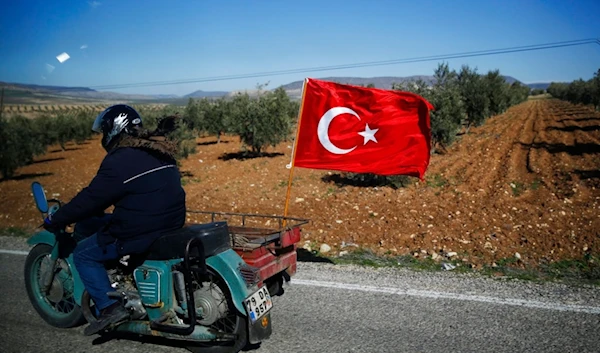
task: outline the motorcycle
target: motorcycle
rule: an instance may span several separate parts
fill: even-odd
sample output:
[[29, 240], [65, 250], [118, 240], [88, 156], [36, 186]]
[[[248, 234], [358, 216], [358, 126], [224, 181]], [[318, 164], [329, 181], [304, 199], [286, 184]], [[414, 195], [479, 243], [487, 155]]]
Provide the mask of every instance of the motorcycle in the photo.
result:
[[[143, 255], [128, 255], [105, 264], [114, 291], [108, 293], [110, 297], [120, 300], [129, 313], [128, 320], [110, 326], [107, 332], [125, 332], [141, 335], [156, 336], [182, 341], [188, 350], [195, 352], [238, 352], [249, 344], [257, 344], [270, 337], [272, 330], [271, 322], [272, 298], [267, 286], [262, 283], [258, 269], [247, 264], [232, 248], [227, 221], [215, 221], [208, 223], [192, 224], [158, 238]], [[94, 322], [99, 314], [85, 289], [73, 261], [73, 252], [78, 242], [91, 234], [89, 223], [79, 222], [70, 233], [65, 230], [52, 233], [45, 230], [35, 233], [27, 242], [33, 246], [26, 259], [24, 273], [27, 294], [37, 313], [50, 325], [60, 328], [68, 328]], [[48, 200], [41, 184], [33, 181], [31, 188], [36, 206], [43, 218], [56, 212], [63, 204], [57, 199]]]

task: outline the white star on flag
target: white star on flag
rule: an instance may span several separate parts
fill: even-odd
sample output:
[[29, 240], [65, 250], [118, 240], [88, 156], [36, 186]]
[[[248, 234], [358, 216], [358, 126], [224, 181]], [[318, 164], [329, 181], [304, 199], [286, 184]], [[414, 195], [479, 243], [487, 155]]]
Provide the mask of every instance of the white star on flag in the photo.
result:
[[369, 125], [367, 123], [364, 131], [360, 132], [358, 132], [358, 134], [364, 137], [364, 141], [363, 145], [366, 145], [368, 141], [373, 141], [376, 143], [378, 142], [374, 136], [375, 134], [379, 129], [370, 129]]

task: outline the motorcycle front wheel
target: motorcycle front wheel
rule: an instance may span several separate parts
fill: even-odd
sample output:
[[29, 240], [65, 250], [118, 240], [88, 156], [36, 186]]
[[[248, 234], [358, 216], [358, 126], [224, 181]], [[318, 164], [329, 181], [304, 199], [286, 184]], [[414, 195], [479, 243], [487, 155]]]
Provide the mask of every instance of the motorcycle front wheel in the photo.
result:
[[[74, 297], [74, 286], [73, 277], [67, 262], [62, 259], [58, 259], [55, 268], [51, 268], [51, 262], [50, 255], [52, 251], [52, 246], [45, 244], [37, 244], [29, 253], [26, 259], [24, 271], [24, 275], [26, 290], [31, 303], [34, 308], [43, 319], [49, 324], [55, 327], [62, 328], [68, 328], [77, 326], [86, 323], [81, 309], [77, 304]], [[43, 280], [49, 273], [49, 271], [55, 271], [54, 276], [50, 288], [47, 292], [43, 290]]]

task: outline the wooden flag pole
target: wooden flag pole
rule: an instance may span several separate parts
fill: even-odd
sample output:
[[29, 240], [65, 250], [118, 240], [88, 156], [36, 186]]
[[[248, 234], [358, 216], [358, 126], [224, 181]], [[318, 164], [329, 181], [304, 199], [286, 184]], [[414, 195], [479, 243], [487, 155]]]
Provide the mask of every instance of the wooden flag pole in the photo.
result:
[[290, 164], [286, 167], [289, 167], [290, 171], [288, 182], [285, 205], [284, 210], [284, 216], [283, 225], [285, 228], [286, 222], [285, 216], [286, 217], [288, 213], [292, 182], [293, 178], [294, 165], [294, 161], [298, 140], [301, 125], [302, 115], [304, 105], [305, 95], [308, 79], [306, 78], [303, 85], [301, 102], [299, 110], [297, 129], [296, 136], [294, 142]]

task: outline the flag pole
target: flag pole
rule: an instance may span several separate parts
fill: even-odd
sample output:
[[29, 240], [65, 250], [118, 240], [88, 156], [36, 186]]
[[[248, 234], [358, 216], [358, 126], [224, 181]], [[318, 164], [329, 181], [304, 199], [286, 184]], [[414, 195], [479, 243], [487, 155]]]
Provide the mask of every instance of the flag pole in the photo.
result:
[[287, 190], [285, 203], [284, 212], [283, 226], [285, 227], [286, 223], [285, 217], [287, 216], [288, 212], [290, 198], [294, 167], [294, 162], [300, 129], [301, 125], [301, 121], [305, 98], [306, 89], [308, 80], [308, 77], [304, 81], [303, 85], [301, 103], [299, 109], [297, 128], [296, 135], [292, 149], [292, 153], [290, 163], [286, 167], [290, 170]]

